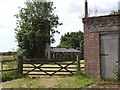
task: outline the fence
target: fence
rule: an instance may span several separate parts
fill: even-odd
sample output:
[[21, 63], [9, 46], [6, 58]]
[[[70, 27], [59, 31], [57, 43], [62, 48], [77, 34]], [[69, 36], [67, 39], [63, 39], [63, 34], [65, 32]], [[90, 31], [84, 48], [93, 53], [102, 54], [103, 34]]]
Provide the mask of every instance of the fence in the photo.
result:
[[5, 61], [0, 61], [0, 67], [1, 65], [0, 70], [0, 72], [6, 72], [11, 71], [18, 70], [18, 61], [16, 60], [3, 60]]
[[84, 68], [84, 62], [81, 62], [81, 59], [80, 61], [78, 57], [76, 60], [66, 59], [57, 60], [53, 59], [49, 60], [45, 59], [44, 61], [43, 59], [41, 60], [25, 59], [13, 60], [6, 60], [0, 61], [0, 72], [6, 72], [13, 71], [15, 70], [24, 75], [50, 75], [48, 76], [57, 75], [73, 75], [76, 71]]
[[47, 59], [43, 60], [44, 59], [40, 60], [26, 59], [19, 59], [18, 70], [18, 72], [24, 75], [50, 75], [48, 76], [57, 75], [74, 75], [74, 71], [75, 73], [76, 71], [82, 69], [80, 68], [84, 68], [84, 67], [81, 63], [80, 65], [80, 61], [78, 57], [76, 60], [66, 60], [68, 59], [64, 60], [66, 59], [62, 60], [56, 60], [58, 61], [51, 59], [53, 60], [45, 60]]

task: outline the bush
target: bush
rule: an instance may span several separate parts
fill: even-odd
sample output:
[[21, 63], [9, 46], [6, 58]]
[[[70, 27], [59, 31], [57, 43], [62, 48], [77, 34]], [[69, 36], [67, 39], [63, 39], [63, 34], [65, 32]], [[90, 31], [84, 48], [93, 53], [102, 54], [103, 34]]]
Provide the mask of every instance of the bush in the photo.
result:
[[0, 76], [2, 80], [2, 82], [8, 81], [14, 79], [20, 78], [24, 76], [20, 74], [16, 71], [12, 71], [10, 72], [4, 72], [0, 74]]

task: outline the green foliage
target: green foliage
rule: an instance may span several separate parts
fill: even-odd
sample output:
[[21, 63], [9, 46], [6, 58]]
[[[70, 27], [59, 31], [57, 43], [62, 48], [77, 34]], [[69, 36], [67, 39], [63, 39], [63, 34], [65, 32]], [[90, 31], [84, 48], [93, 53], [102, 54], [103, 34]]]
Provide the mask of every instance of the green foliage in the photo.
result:
[[[74, 76], [73, 76], [69, 79], [64, 79], [57, 82], [62, 83], [56, 86], [58, 88], [82, 88], [88, 85], [94, 83], [102, 81], [99, 79], [94, 78], [90, 77], [83, 73], [83, 71], [77, 71]], [[66, 81], [67, 81], [67, 82], [66, 83]]]
[[18, 61], [17, 60], [13, 60], [9, 62], [2, 62], [3, 70], [13, 69], [17, 69], [18, 67]]
[[18, 55], [21, 55], [27, 58], [40, 58], [40, 55], [45, 52], [46, 44], [47, 43], [53, 43], [55, 41], [53, 35], [54, 37], [54, 33], [59, 33], [56, 29], [58, 25], [60, 25], [62, 24], [58, 22], [58, 16], [53, 13], [53, 11], [55, 8], [56, 7], [52, 8], [53, 4], [52, 2], [39, 2], [32, 0], [34, 1], [29, 1], [25, 2], [25, 8], [21, 8], [18, 14], [16, 15], [15, 15], [17, 19], [17, 28], [15, 29], [16, 33], [16, 37], [18, 44], [19, 48], [18, 51]]
[[[77, 49], [82, 51], [82, 57], [83, 57], [84, 46], [83, 48], [84, 44], [83, 46], [83, 32], [79, 31], [80, 32], [70, 32], [69, 34], [69, 32], [64, 35], [61, 36], [60, 43], [58, 47], [72, 48]], [[82, 58], [82, 59], [83, 59], [84, 58]]]
[[92, 78], [84, 74], [80, 71], [80, 72], [81, 73], [77, 72], [79, 74], [72, 76], [61, 76], [57, 77], [59, 76], [55, 77], [57, 76], [45, 77], [40, 78], [42, 77], [26, 77], [21, 79], [15, 80], [12, 81], [4, 84], [3, 87], [6, 86], [10, 88], [62, 88], [60, 89], [65, 88], [81, 88], [86, 86], [92, 83], [100, 82], [102, 80], [98, 79]]
[[2, 56], [10, 56], [15, 55], [13, 54], [17, 52], [7, 51], [9, 52], [2, 52], [4, 53], [0, 52], [1, 57]]
[[102, 80], [98, 78], [93, 78], [83, 73], [83, 71], [77, 71], [75, 75], [77, 78], [75, 82], [77, 83], [75, 84], [81, 86], [79, 87], [84, 87], [88, 85], [93, 83], [100, 82]]
[[120, 67], [119, 66], [115, 66], [113, 73], [115, 74], [115, 80], [119, 82], [120, 82]]
[[70, 32], [69, 34], [69, 32], [64, 35], [62, 35], [60, 41], [61, 39], [59, 46], [60, 47], [73, 48], [77, 49], [76, 48], [80, 49], [80, 42], [83, 41], [83, 32], [79, 31], [80, 32]]
[[[3, 82], [6, 81], [7, 81], [18, 78], [22, 77], [22, 75], [18, 73], [18, 72], [14, 70], [14, 71], [2, 71], [2, 73], [0, 73], [0, 76]], [[16, 60], [11, 60], [13, 61], [10, 61], [6, 62], [8, 61], [2, 62], [2, 64], [3, 70], [17, 69], [18, 67], [18, 61]]]
[[12, 71], [8, 72], [4, 72], [0, 74], [0, 76], [2, 80], [2, 82], [3, 82], [15, 79], [23, 77], [24, 76], [20, 74], [16, 71]]
[[6, 87], [6, 86], [10, 88], [41, 88], [40, 81], [41, 78], [40, 77], [38, 78], [34, 78], [27, 76], [27, 77], [16, 80], [14, 80], [10, 82], [5, 84], [6, 85], [2, 87]]
[[120, 10], [116, 11], [111, 11], [110, 15], [120, 14]]

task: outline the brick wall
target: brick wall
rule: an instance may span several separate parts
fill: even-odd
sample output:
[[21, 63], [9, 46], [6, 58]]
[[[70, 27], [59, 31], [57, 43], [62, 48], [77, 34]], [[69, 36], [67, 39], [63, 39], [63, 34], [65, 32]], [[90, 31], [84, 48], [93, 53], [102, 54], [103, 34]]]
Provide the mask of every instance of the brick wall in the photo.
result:
[[89, 29], [90, 27], [89, 26], [85, 26], [84, 37], [84, 53], [85, 67], [85, 73], [91, 76], [95, 77], [99, 77], [100, 75], [100, 71], [99, 62], [100, 58], [99, 47], [99, 33], [95, 32], [95, 33], [90, 32]]
[[84, 52], [85, 68], [85, 73], [90, 76], [95, 77], [100, 77], [100, 32], [108, 32], [119, 31], [120, 29], [120, 15], [106, 15], [108, 16], [92, 17], [85, 19], [83, 19], [84, 27]]

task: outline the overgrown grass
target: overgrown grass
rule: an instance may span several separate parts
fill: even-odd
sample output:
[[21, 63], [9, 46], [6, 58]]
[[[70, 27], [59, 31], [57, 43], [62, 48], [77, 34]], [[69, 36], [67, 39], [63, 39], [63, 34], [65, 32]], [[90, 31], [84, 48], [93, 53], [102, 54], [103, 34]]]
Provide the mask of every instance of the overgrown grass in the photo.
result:
[[41, 88], [40, 82], [40, 78], [24, 77], [26, 78], [22, 78], [20, 79], [14, 80], [3, 85], [3, 87], [16, 88]]
[[[85, 74], [81, 71], [80, 71], [76, 73], [77, 81], [76, 79], [77, 82], [76, 83], [82, 87], [86, 86], [90, 84], [95, 83], [102, 81], [100, 78], [94, 78], [89, 76]], [[82, 79], [82, 80], [81, 81], [81, 79]]]
[[2, 65], [3, 69], [2, 70], [17, 69], [18, 67], [18, 61], [17, 60], [13, 60], [10, 62], [2, 62]]
[[16, 88], [82, 88], [92, 83], [100, 82], [101, 81], [100, 79], [96, 79], [88, 76], [84, 74], [80, 71], [81, 72], [77, 72], [74, 76], [47, 76], [43, 77], [45, 76], [40, 77], [42, 76], [36, 77], [27, 77], [15, 80], [12, 81], [4, 84], [3, 87]]
[[[2, 82], [8, 81], [13, 79], [20, 78], [23, 76], [16, 71], [5, 71], [3, 70], [17, 69], [18, 68], [17, 64], [18, 66], [18, 63], [16, 59], [15, 61], [13, 56], [0, 56], [1, 59], [2, 57], [2, 61], [3, 61], [1, 65], [2, 69], [1, 72], [2, 70], [2, 74], [0, 71], [0, 78]], [[8, 61], [6, 61], [7, 59]], [[11, 61], [9, 61], [9, 60], [10, 60]]]
[[[1, 75], [2, 79], [3, 82], [14, 79], [19, 78], [20, 78], [22, 79], [20, 79], [14, 80], [4, 84], [3, 87], [7, 87], [6, 86], [9, 88], [81, 88], [86, 86], [92, 83], [95, 83], [100, 81], [100, 79], [96, 79], [88, 76], [83, 73], [83, 71], [78, 71], [80, 72], [76, 72], [74, 76], [65, 76], [53, 77], [55, 76], [48, 77], [50, 76], [46, 77], [42, 77], [41, 79], [41, 76], [37, 77], [27, 77], [23, 78], [20, 77], [24, 77], [22, 75], [17, 73], [18, 72], [10, 72], [4, 73]], [[84, 62], [85, 61], [80, 62], [83, 64]], [[47, 67], [46, 64], [45, 67]], [[6, 64], [8, 63], [3, 63]]]
[[9, 71], [11, 72], [6, 72], [0, 73], [0, 75], [2, 82], [3, 82], [15, 79], [23, 77], [24, 76], [20, 74], [16, 71]]
[[[61, 80], [57, 81], [60, 83], [61, 83], [63, 84], [59, 84], [58, 86], [55, 87], [60, 88], [82, 88], [93, 83], [96, 83], [101, 81], [101, 79], [93, 78], [89, 76], [88, 76], [81, 71], [77, 71], [73, 77], [72, 75], [72, 79], [66, 79], [68, 78]], [[72, 82], [72, 83], [71, 84], [71, 82]]]

